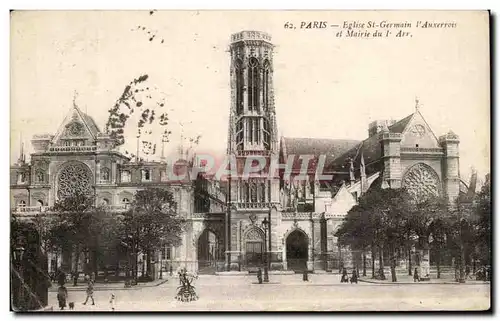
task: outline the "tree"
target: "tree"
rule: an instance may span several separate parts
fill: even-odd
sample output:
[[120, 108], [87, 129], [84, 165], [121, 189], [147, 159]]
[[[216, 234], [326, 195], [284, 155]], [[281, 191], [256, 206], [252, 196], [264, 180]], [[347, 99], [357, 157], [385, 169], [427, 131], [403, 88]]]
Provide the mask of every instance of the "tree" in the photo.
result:
[[[83, 252], [91, 264], [85, 268], [87, 273], [91, 271], [97, 273], [98, 268], [97, 261], [99, 254], [101, 248], [106, 247], [111, 243], [116, 243], [115, 237], [107, 238], [104, 236], [110, 234], [118, 226], [110, 214], [106, 212], [104, 208], [99, 208], [94, 206], [95, 202], [93, 197], [83, 194], [76, 194], [73, 196], [65, 198], [56, 202], [53, 209], [55, 212], [55, 220], [50, 237], [53, 244], [57, 245], [64, 250], [74, 250], [76, 257], [74, 274], [78, 273], [78, 266], [80, 255]], [[117, 236], [120, 233], [114, 232]], [[88, 253], [91, 257], [87, 257]]]
[[[142, 251], [147, 257], [147, 276], [150, 277], [151, 267], [151, 257], [155, 250], [159, 249], [161, 245], [176, 245], [180, 244], [184, 224], [184, 220], [177, 215], [177, 205], [172, 194], [169, 190], [158, 188], [147, 188], [136, 193], [130, 210], [124, 214], [124, 224], [125, 238], [129, 237], [130, 241], [130, 245], [134, 252], [135, 261], [134, 266], [136, 265], [138, 251]], [[135, 275], [137, 278], [137, 268], [135, 268]]]
[[[395, 268], [396, 268], [398, 249], [403, 246], [406, 240], [404, 230], [411, 207], [408, 201], [409, 197], [404, 189], [383, 189], [379, 187], [373, 187], [359, 199], [359, 204], [351, 209], [348, 213], [345, 220], [335, 235], [338, 237], [341, 244], [348, 245], [355, 249], [362, 249], [366, 250], [369, 246], [372, 250], [372, 260], [375, 260], [375, 249], [378, 249], [380, 268], [378, 272], [378, 278], [385, 279], [384, 270], [384, 249], [388, 249], [391, 254], [391, 274], [393, 282], [397, 281]], [[375, 274], [374, 268], [372, 265], [372, 274]]]
[[490, 174], [486, 174], [485, 181], [480, 191], [477, 196], [477, 200], [474, 211], [476, 215], [476, 219], [475, 223], [476, 229], [476, 235], [475, 242], [477, 245], [478, 256], [482, 264], [487, 265], [491, 263], [491, 183]]

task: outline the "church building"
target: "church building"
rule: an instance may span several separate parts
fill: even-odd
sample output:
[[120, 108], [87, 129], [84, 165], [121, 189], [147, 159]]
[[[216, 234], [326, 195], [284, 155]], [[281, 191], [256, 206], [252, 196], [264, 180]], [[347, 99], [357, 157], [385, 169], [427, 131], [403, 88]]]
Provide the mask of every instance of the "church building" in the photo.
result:
[[[27, 163], [23, 155], [17, 164], [11, 166], [11, 207], [15, 215], [28, 218], [41, 213], [49, 214], [55, 201], [78, 191], [91, 192], [100, 204], [115, 212], [125, 211], [136, 191], [149, 186], [168, 188], [174, 193], [178, 206], [178, 213], [188, 221], [182, 244], [157, 253], [157, 268], [171, 266], [175, 269], [182, 267], [201, 273], [250, 272], [267, 264], [271, 270], [290, 271], [310, 270], [316, 273], [338, 271], [338, 267], [354, 264], [351, 251], [338, 247], [334, 234], [348, 212], [357, 202], [358, 198], [374, 184], [389, 188], [406, 187], [413, 195], [438, 195], [446, 197], [451, 203], [468, 192], [468, 187], [461, 179], [459, 169], [459, 137], [451, 131], [438, 137], [427, 124], [417, 105], [413, 113], [398, 121], [382, 120], [369, 123], [365, 140], [326, 139], [279, 137], [274, 88], [274, 47], [269, 34], [257, 31], [242, 31], [230, 37], [230, 83], [231, 89], [228, 131], [227, 155], [236, 158], [236, 173], [241, 174], [248, 157], [278, 158], [283, 165], [292, 156], [291, 179], [269, 179], [269, 166], [245, 179], [238, 175], [225, 181], [217, 181], [208, 173], [197, 178], [173, 183], [167, 180], [165, 162], [142, 162], [131, 159], [119, 152], [108, 135], [100, 130], [92, 118], [75, 106], [71, 107], [67, 117], [54, 135], [36, 135], [32, 141], [34, 152]], [[52, 255], [52, 265], [71, 264], [71, 253]], [[295, 180], [304, 164], [299, 155], [314, 155], [313, 159], [305, 165], [307, 177]], [[318, 178], [316, 169], [323, 156], [324, 165], [323, 174], [332, 175], [333, 179], [326, 181]], [[176, 166], [196, 167], [192, 160], [180, 160]]]

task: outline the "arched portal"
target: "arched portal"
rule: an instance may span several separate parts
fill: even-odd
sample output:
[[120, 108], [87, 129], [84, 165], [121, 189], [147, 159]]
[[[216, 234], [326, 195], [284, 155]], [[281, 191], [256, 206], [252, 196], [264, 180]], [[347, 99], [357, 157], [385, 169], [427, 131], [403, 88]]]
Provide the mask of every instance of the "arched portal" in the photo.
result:
[[298, 271], [302, 271], [306, 270], [307, 266], [308, 252], [308, 242], [307, 237], [305, 233], [299, 230], [295, 230], [289, 234], [286, 240], [286, 250], [287, 266], [289, 270]]
[[211, 230], [205, 229], [198, 239], [197, 257], [198, 259], [198, 274], [212, 274], [216, 272], [217, 266], [217, 262], [221, 260], [221, 250], [219, 247], [219, 237], [214, 233]]
[[251, 268], [261, 267], [264, 263], [265, 248], [264, 237], [264, 233], [259, 229], [254, 227], [248, 231], [245, 235], [245, 258], [247, 269], [253, 269]]

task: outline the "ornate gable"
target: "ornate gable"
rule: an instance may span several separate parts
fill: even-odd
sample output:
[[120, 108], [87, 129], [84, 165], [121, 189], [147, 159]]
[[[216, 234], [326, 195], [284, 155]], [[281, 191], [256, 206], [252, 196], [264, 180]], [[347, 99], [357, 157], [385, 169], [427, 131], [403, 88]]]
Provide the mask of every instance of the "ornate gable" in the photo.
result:
[[437, 137], [434, 134], [432, 130], [423, 117], [419, 111], [416, 111], [413, 116], [408, 122], [405, 128], [402, 133], [401, 147], [416, 148], [440, 148]]
[[73, 106], [61, 125], [52, 141], [53, 146], [88, 146], [93, 144], [100, 132], [92, 118], [80, 111], [77, 106]]

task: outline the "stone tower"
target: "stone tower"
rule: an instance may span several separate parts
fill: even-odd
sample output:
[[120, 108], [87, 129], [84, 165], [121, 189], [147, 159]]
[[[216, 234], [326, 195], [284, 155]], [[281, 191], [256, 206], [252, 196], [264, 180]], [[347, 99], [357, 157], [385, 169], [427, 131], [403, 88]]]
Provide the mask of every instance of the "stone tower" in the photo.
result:
[[[238, 172], [238, 177], [231, 177], [229, 196], [230, 209], [228, 227], [228, 249], [226, 263], [231, 270], [251, 269], [262, 265], [266, 258], [270, 259], [272, 250], [276, 250], [276, 239], [273, 227], [278, 224], [277, 211], [274, 205], [279, 203], [279, 180], [269, 180], [268, 170], [271, 159], [278, 157], [279, 150], [273, 88], [273, 47], [270, 35], [257, 31], [243, 31], [232, 35], [230, 47], [231, 64], [230, 69], [231, 101], [227, 155], [236, 161], [236, 169], [230, 169]], [[245, 168], [255, 167], [259, 168], [248, 175], [244, 175]], [[262, 223], [264, 219], [271, 223], [266, 226]]]

